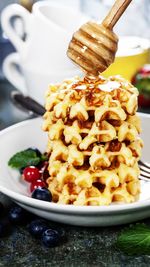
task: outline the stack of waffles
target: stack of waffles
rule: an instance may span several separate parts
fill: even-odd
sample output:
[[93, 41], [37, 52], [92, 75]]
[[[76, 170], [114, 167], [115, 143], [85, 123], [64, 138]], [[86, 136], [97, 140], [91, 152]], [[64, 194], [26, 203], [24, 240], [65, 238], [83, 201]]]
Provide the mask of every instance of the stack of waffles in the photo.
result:
[[138, 161], [141, 154], [142, 142], [138, 135], [141, 132], [140, 121], [136, 114], [138, 90], [129, 83], [129, 82], [118, 76], [111, 77], [107, 79], [100, 76], [98, 78], [88, 77], [81, 78], [77, 77], [64, 81], [60, 84], [50, 86], [46, 94], [46, 110], [44, 117], [43, 130], [48, 132], [48, 141], [47, 150], [49, 157], [49, 178], [47, 179], [48, 189], [52, 192], [53, 202], [62, 204], [85, 205], [108, 205], [115, 201], [129, 203], [134, 201], [138, 198], [140, 191], [139, 172]]

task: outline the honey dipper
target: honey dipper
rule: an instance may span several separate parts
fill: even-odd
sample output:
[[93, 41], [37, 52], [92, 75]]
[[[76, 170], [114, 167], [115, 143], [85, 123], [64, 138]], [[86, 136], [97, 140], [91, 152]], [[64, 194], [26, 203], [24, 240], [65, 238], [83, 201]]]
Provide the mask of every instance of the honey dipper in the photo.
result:
[[118, 38], [114, 32], [113, 33], [113, 28], [130, 3], [133, 0], [116, 0], [114, 4], [108, 14], [102, 22], [101, 24], [94, 22], [90, 21], [83, 25], [81, 27], [78, 31], [74, 33], [71, 41], [70, 41], [67, 53], [68, 57], [76, 63], [85, 71], [89, 74], [96, 76], [108, 68], [114, 61], [118, 45]]

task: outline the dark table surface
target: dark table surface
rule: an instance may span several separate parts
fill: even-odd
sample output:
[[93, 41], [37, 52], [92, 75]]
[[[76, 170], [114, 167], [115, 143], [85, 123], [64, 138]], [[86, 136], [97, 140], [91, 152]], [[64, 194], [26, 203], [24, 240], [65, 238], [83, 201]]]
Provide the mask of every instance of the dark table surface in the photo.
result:
[[[141, 256], [128, 256], [116, 249], [115, 242], [119, 233], [127, 226], [101, 227], [93, 228], [71, 226], [49, 222], [50, 227], [59, 229], [64, 233], [65, 237], [61, 244], [55, 248], [46, 248], [42, 246], [39, 240], [35, 240], [28, 232], [26, 225], [21, 226], [13, 226], [10, 234], [6, 237], [0, 238], [0, 266], [23, 267], [27, 266], [40, 267], [60, 267], [58, 266], [67, 267], [105, 267], [109, 266], [114, 267], [145, 267], [150, 266], [150, 256], [145, 255]], [[10, 92], [14, 89], [9, 83], [4, 80], [0, 81], [0, 131], [6, 127], [15, 123], [29, 118], [29, 114], [23, 112], [14, 107], [10, 99]], [[0, 202], [3, 202], [7, 212], [13, 204], [7, 197], [0, 193]], [[149, 225], [150, 225], [150, 219], [142, 221]], [[149, 110], [144, 111], [149, 113]]]

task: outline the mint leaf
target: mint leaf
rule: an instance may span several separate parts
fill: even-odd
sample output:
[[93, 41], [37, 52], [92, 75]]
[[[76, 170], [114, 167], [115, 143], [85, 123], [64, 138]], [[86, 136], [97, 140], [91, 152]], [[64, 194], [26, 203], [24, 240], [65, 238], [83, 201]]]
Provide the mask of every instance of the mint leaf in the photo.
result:
[[36, 152], [30, 149], [29, 149], [19, 152], [12, 156], [8, 162], [8, 165], [13, 168], [17, 168], [18, 169], [23, 168], [30, 165], [36, 165], [41, 161], [40, 157], [37, 156]]
[[118, 238], [116, 244], [118, 248], [129, 255], [134, 255], [149, 254], [150, 256], [150, 228], [144, 224], [137, 224], [133, 226], [131, 226], [123, 231]]

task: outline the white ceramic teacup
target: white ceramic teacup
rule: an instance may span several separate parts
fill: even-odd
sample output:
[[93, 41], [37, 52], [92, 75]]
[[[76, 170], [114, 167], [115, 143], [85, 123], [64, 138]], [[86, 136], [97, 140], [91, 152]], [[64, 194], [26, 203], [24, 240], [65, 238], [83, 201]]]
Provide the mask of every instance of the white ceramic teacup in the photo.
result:
[[56, 71], [51, 71], [47, 72], [42, 70], [38, 71], [34, 69], [29, 67], [30, 66], [27, 67], [21, 64], [21, 61], [18, 53], [12, 53], [4, 60], [3, 65], [3, 70], [4, 74], [9, 81], [11, 83], [19, 90], [20, 90], [22, 94], [28, 95], [43, 105], [44, 103], [44, 96], [49, 84], [52, 83], [58, 83], [67, 78], [69, 78], [73, 77], [77, 75], [81, 76], [82, 75], [80, 69]]
[[[68, 45], [74, 31], [79, 28], [81, 24], [85, 22], [87, 19], [83, 14], [78, 11], [68, 7], [61, 6], [51, 2], [47, 1], [39, 1], [33, 5], [32, 13], [30, 13], [24, 8], [17, 4], [13, 4], [6, 7], [3, 11], [1, 15], [1, 21], [2, 27], [4, 31], [8, 37], [15, 47], [21, 59], [22, 64], [25, 68], [32, 67], [38, 71], [41, 69], [46, 71], [59, 70], [75, 69], [76, 68], [72, 62], [67, 58], [66, 53]], [[19, 17], [23, 23], [25, 40], [22, 40], [17, 34], [14, 27], [15, 21]]]

